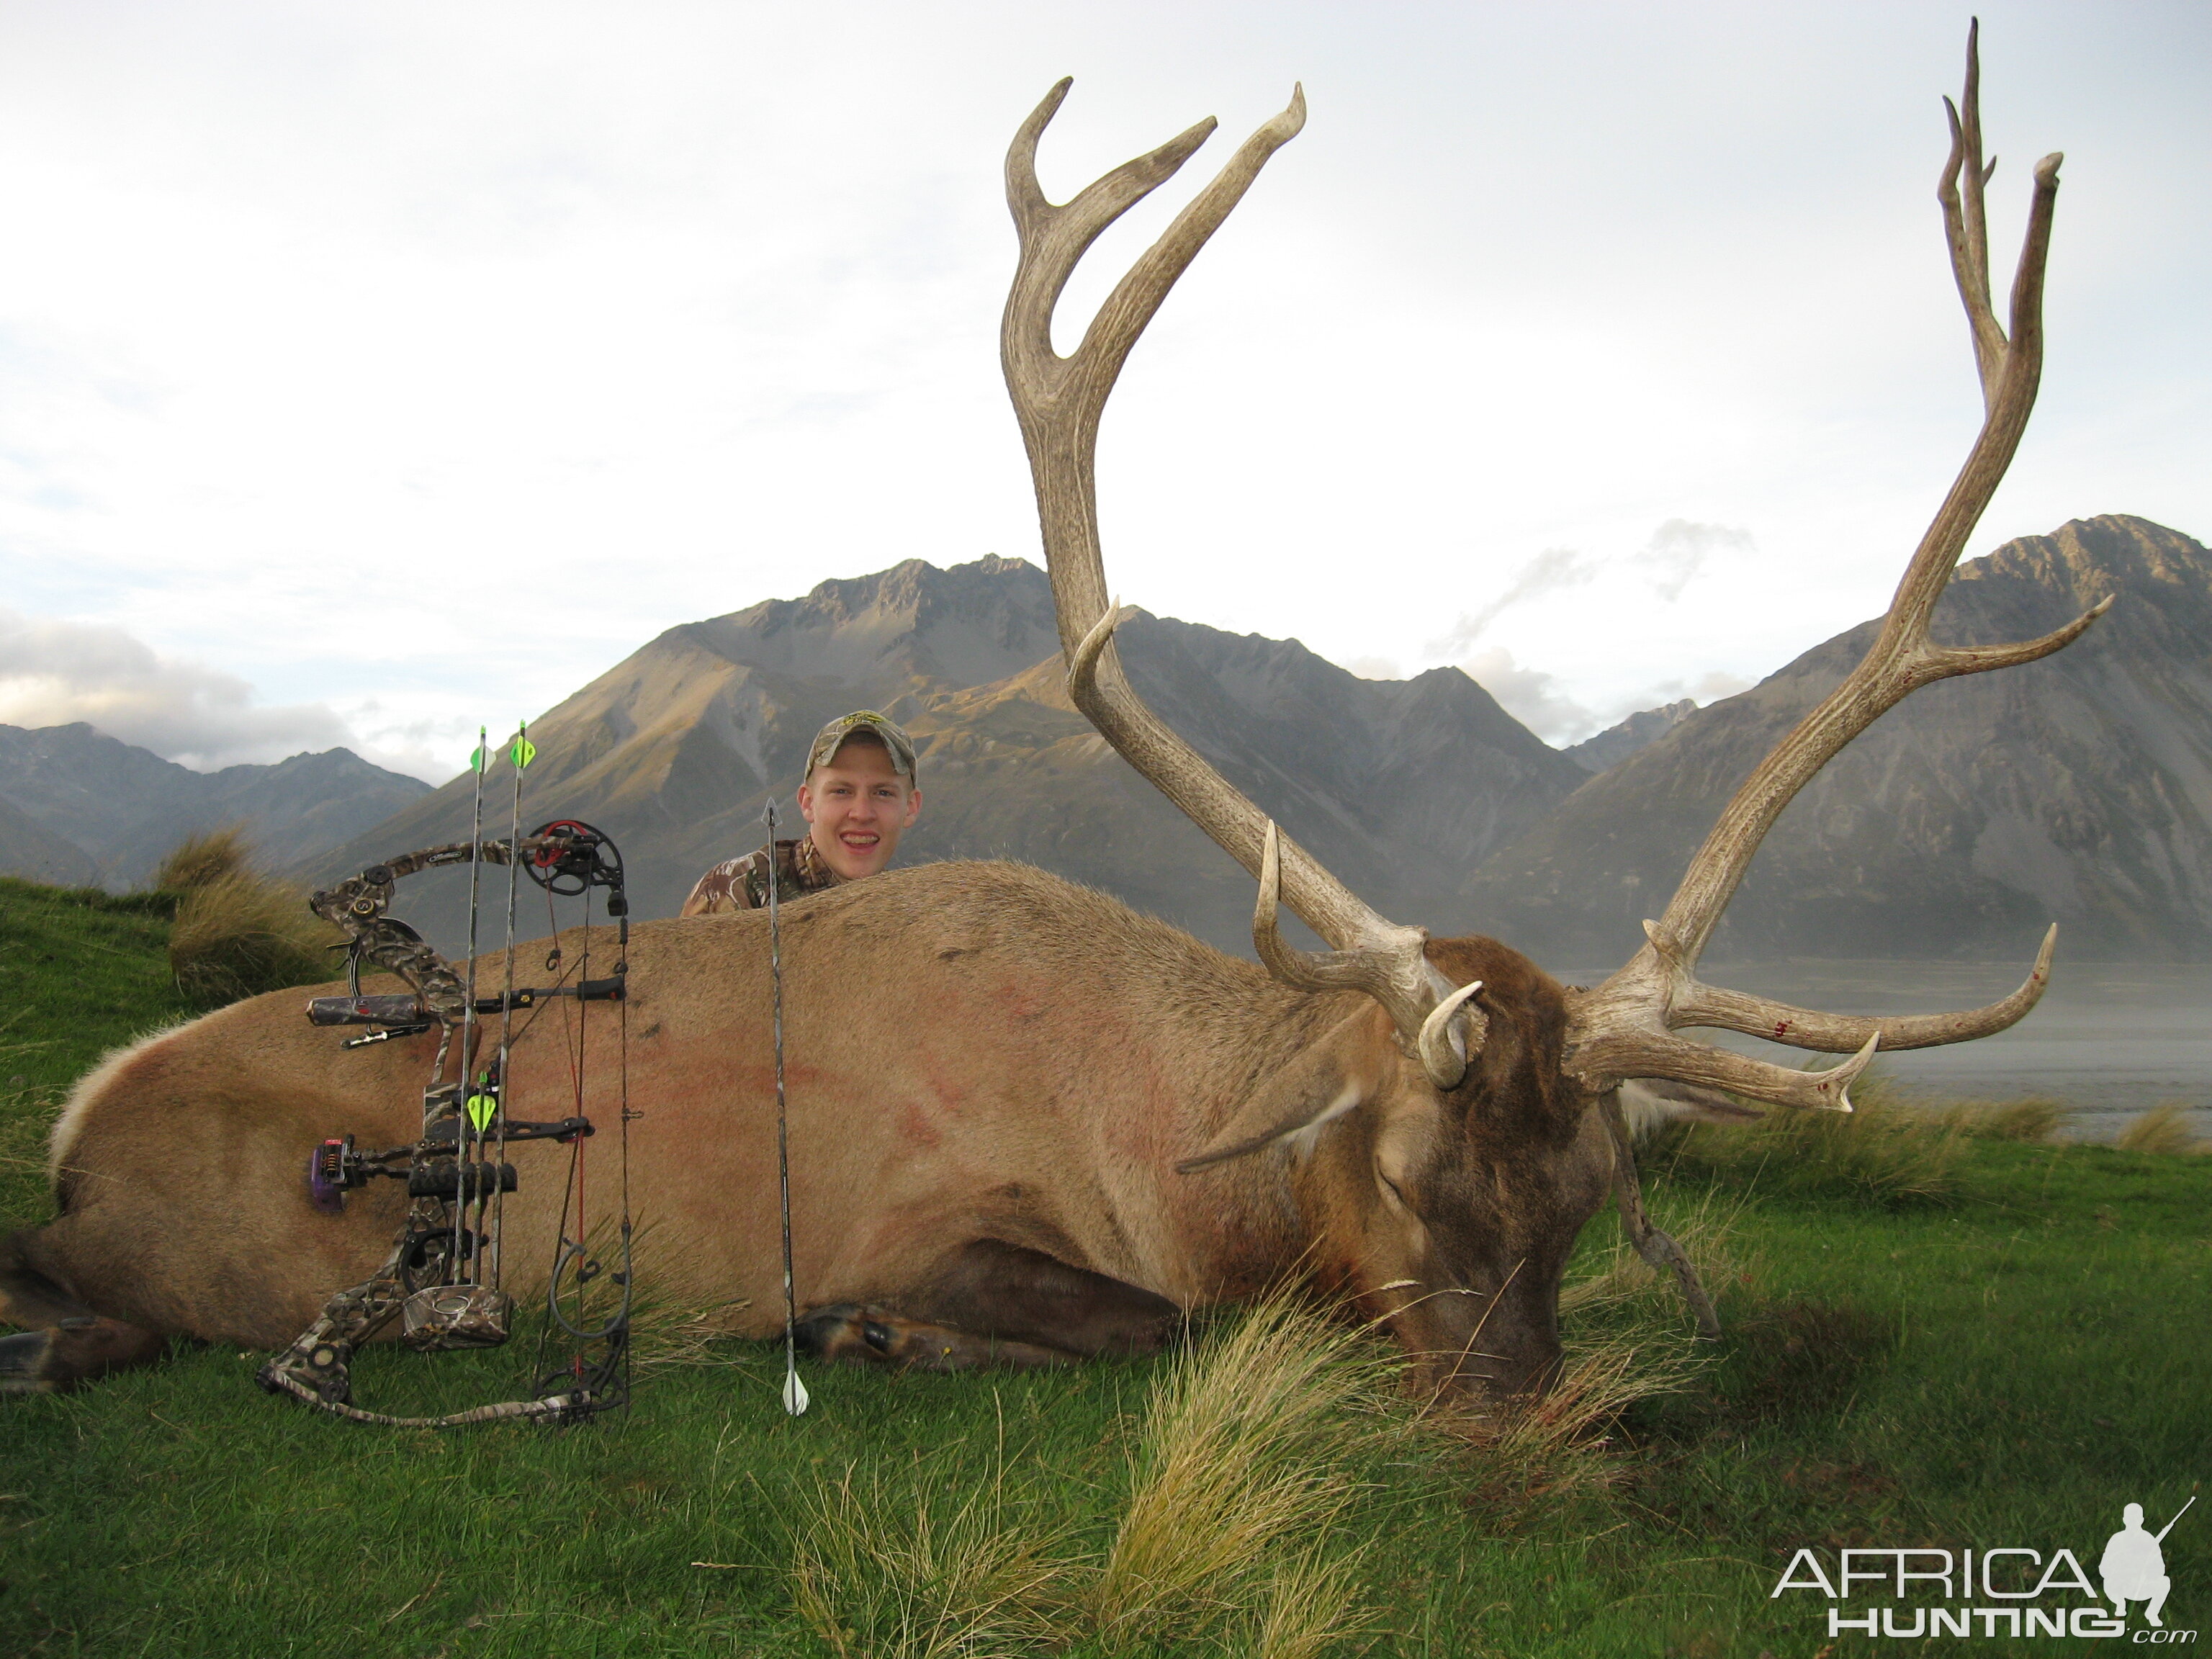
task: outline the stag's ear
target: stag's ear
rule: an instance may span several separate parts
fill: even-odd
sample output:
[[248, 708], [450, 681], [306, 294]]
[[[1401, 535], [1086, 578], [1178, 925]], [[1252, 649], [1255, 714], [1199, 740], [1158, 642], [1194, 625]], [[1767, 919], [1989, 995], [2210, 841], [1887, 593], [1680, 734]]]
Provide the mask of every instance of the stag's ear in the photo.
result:
[[1301, 1134], [1317, 1133], [1323, 1126], [1359, 1107], [1376, 1094], [1392, 1045], [1385, 1035], [1387, 1018], [1377, 1006], [1358, 1009], [1257, 1087], [1199, 1153], [1176, 1164], [1182, 1174], [1291, 1141]]

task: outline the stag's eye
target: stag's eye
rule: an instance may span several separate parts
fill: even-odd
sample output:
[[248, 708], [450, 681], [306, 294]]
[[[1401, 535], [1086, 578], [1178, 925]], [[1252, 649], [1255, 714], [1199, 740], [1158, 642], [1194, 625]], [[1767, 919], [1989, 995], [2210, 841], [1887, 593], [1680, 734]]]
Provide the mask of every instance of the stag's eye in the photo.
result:
[[1384, 1171], [1378, 1166], [1376, 1171], [1377, 1180], [1398, 1204], [1410, 1212], [1413, 1207], [1402, 1188]]

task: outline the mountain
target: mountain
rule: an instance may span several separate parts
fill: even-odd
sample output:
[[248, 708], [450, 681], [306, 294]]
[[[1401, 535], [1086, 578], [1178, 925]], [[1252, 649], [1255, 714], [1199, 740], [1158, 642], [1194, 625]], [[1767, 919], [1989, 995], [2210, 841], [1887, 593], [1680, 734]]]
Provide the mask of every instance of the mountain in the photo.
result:
[[[1808, 787], [1776, 823], [1714, 939], [1713, 955], [1743, 959], [1784, 955], [2027, 959], [2047, 921], [2062, 923], [2062, 951], [2078, 958], [2196, 961], [2212, 957], [2212, 553], [2189, 538], [2140, 519], [2115, 515], [2070, 522], [2052, 535], [2022, 538], [1962, 567], [1936, 610], [1931, 630], [1941, 643], [1999, 643], [2046, 633], [2111, 592], [2118, 603], [2081, 641], [2042, 662], [1926, 687], [1881, 719]], [[1868, 621], [1809, 651], [1747, 692], [1692, 713], [1660, 738], [1589, 781], [1545, 820], [1489, 856], [1462, 890], [1481, 928], [1555, 963], [1614, 963], [1641, 942], [1639, 919], [1656, 915], [1729, 793], [1768, 749], [1854, 665], [1879, 628]]]
[[82, 849], [0, 798], [0, 874], [49, 885], [75, 887], [94, 885], [98, 878], [97, 865]]
[[1614, 726], [1561, 751], [1586, 770], [1593, 774], [1603, 771], [1652, 743], [1698, 709], [1696, 701], [1686, 698], [1673, 703], [1635, 713]]
[[[905, 724], [917, 742], [925, 810], [901, 848], [900, 860], [1011, 856], [1104, 889], [1230, 948], [1248, 949], [1253, 881], [1126, 766], [1066, 700], [1047, 576], [1025, 561], [992, 556], [945, 570], [917, 561], [666, 632], [532, 724], [538, 759], [525, 772], [525, 829], [555, 816], [582, 817], [613, 834], [623, 852], [638, 915], [671, 915], [707, 866], [761, 842], [761, 808], [772, 793], [795, 825], [790, 799], [811, 736], [827, 719], [860, 706], [879, 708]], [[1379, 910], [1426, 921], [1486, 854], [1530, 828], [1586, 777], [1455, 668], [1397, 683], [1363, 681], [1298, 645], [1140, 615], [1117, 635], [1130, 679], [1171, 726]], [[422, 799], [309, 867], [325, 881], [408, 848], [467, 838], [472, 786], [465, 776]], [[450, 940], [464, 883], [409, 900], [409, 917]], [[514, 775], [501, 761], [486, 781], [487, 825], [504, 834]]]
[[236, 765], [212, 773], [198, 773], [81, 723], [33, 729], [0, 725], [0, 799], [84, 862], [70, 866], [73, 879], [123, 889], [145, 883], [167, 853], [187, 835], [240, 823], [268, 865], [280, 867], [312, 857], [429, 792], [428, 784], [374, 765], [344, 749], [298, 755], [276, 764]]

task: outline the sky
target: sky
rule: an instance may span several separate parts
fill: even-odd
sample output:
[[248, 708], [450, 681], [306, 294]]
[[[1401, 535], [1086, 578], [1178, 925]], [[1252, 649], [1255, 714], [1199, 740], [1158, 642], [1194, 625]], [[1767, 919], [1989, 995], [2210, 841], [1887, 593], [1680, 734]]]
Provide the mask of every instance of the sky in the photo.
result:
[[[1103, 420], [1098, 483], [1109, 582], [1127, 602], [1218, 628], [1288, 637], [1370, 678], [1462, 665], [1548, 740], [1568, 743], [1656, 702], [1728, 695], [1882, 606], [1976, 431], [1980, 400], [1934, 200], [1969, 14], [1935, 3], [279, 3], [0, 1], [0, 722], [84, 720], [199, 768], [343, 744], [433, 781], [459, 769], [477, 727], [538, 714], [666, 628], [897, 562], [1040, 555], [1026, 468], [995, 358], [1012, 246], [1000, 170], [1014, 126], [1060, 76], [1076, 83], [1039, 156], [1054, 199], [1210, 114], [1224, 129], [1170, 184], [1098, 242], [1060, 309], [1063, 343], [1173, 211], [1302, 81], [1310, 115], [1181, 283], [1134, 355]], [[2104, 512], [2211, 535], [2212, 7], [2103, 1], [1981, 7], [1994, 266], [2011, 268], [2034, 157], [2063, 149], [2041, 407], [1970, 553]]]

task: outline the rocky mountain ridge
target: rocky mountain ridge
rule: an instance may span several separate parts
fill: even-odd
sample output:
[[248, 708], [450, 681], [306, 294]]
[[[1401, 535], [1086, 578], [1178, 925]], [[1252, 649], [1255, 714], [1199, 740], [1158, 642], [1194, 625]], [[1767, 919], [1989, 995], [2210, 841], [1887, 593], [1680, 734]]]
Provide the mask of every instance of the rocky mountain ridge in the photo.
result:
[[[2114, 592], [2120, 602], [2081, 642], [2044, 663], [1929, 687], [1885, 717], [1805, 790], [1771, 834], [1714, 945], [1716, 957], [2022, 957], [2052, 918], [2074, 959], [2212, 960], [2212, 555], [2185, 535], [2115, 515], [2014, 542], [1962, 567], [1935, 621], [1939, 639], [1977, 642], [2034, 636]], [[670, 914], [704, 866], [759, 843], [764, 801], [789, 801], [809, 738], [824, 720], [858, 706], [885, 709], [917, 738], [926, 807], [900, 858], [1018, 857], [1113, 892], [1231, 949], [1246, 950], [1252, 881], [1120, 761], [1066, 702], [1045, 575], [1023, 561], [990, 557], [943, 571], [915, 561], [665, 632], [534, 723], [526, 817], [581, 817], [614, 832], [628, 856], [638, 915]], [[1544, 745], [1455, 669], [1400, 681], [1364, 681], [1289, 642], [1139, 615], [1120, 635], [1130, 677], [1165, 720], [1382, 912], [1440, 932], [1488, 932], [1560, 967], [1619, 961], [1632, 949], [1737, 781], [1856, 660], [1877, 624], [1860, 623], [1724, 702], [1649, 710], [1565, 754]], [[0, 732], [0, 846], [39, 879], [128, 881], [188, 830], [249, 817], [301, 876], [328, 880], [404, 849], [466, 836], [471, 780], [431, 791], [339, 752], [203, 776], [79, 726]], [[405, 897], [411, 916], [453, 938], [464, 883]], [[508, 777], [501, 761], [487, 782], [492, 830], [504, 830]]]
[[[943, 571], [917, 561], [666, 632], [532, 724], [540, 758], [525, 773], [525, 817], [580, 816], [615, 835], [628, 861], [638, 915], [671, 914], [707, 865], [760, 843], [760, 812], [771, 792], [787, 805], [812, 734], [827, 719], [856, 707], [878, 708], [907, 726], [917, 742], [926, 805], [900, 859], [1019, 858], [1111, 891], [1233, 949], [1248, 938], [1252, 882], [1110, 750], [1064, 696], [1048, 579], [1027, 562], [992, 556]], [[1130, 677], [1165, 720], [1374, 903], [1414, 911], [1567, 796], [1585, 774], [1522, 727], [1462, 672], [1442, 669], [1405, 682], [1365, 682], [1291, 642], [1139, 616], [1118, 635]], [[332, 878], [396, 850], [466, 836], [471, 786], [461, 778], [313, 864], [311, 874]], [[451, 926], [451, 897], [423, 902], [417, 921]], [[506, 803], [512, 779], [501, 762], [487, 782], [487, 799]]]
[[[2026, 957], [2048, 921], [2062, 924], [2062, 949], [2078, 958], [2201, 961], [2212, 953], [2212, 553], [2190, 538], [2140, 519], [2109, 514], [2014, 541], [1962, 566], [1936, 611], [1931, 631], [1941, 643], [1995, 643], [2043, 635], [2112, 593], [2116, 605], [2076, 643], [2039, 663], [1930, 685], [1883, 717], [1808, 787], [1776, 823], [1713, 942], [1717, 957]], [[1699, 710], [1588, 783], [1538, 826], [1489, 857], [1462, 890], [1485, 929], [1553, 961], [1617, 962], [1632, 950], [1738, 781], [1858, 660], [1879, 627], [1869, 620], [1805, 653], [1748, 691]]]
[[1562, 750], [1589, 774], [1601, 773], [1657, 739], [1697, 710], [1699, 705], [1692, 699], [1684, 698], [1671, 703], [1637, 712], [1611, 727]]
[[59, 884], [103, 884], [121, 890], [145, 884], [167, 851], [189, 835], [239, 823], [267, 864], [277, 868], [311, 858], [429, 792], [429, 785], [371, 764], [345, 748], [298, 755], [275, 764], [239, 764], [211, 773], [196, 772], [80, 722], [33, 730], [0, 724], [0, 871]]

